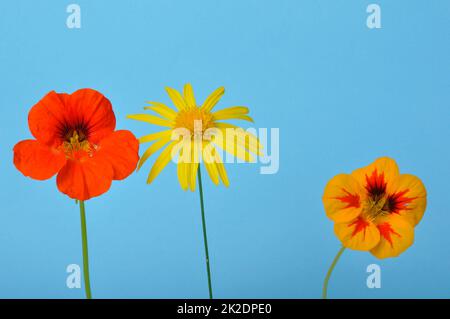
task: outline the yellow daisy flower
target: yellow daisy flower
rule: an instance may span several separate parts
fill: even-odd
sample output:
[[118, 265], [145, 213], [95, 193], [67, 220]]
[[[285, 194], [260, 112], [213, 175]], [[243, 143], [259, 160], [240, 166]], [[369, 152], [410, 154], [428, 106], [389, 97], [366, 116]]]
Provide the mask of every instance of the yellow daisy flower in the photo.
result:
[[179, 182], [183, 190], [195, 190], [198, 167], [201, 161], [205, 163], [206, 170], [214, 184], [218, 185], [221, 181], [226, 186], [230, 185], [221, 154], [221, 149], [241, 160], [249, 162], [254, 160], [254, 155], [262, 155], [262, 146], [254, 135], [237, 126], [220, 121], [236, 119], [253, 122], [252, 118], [248, 115], [249, 111], [247, 107], [241, 106], [235, 106], [212, 112], [213, 109], [225, 92], [224, 88], [220, 87], [210, 94], [201, 106], [196, 103], [193, 90], [191, 84], [186, 84], [182, 93], [172, 88], [167, 87], [166, 91], [176, 108], [175, 110], [165, 104], [158, 102], [151, 102], [143, 109], [153, 111], [158, 115], [146, 114], [134, 114], [126, 116], [131, 119], [168, 128], [162, 131], [144, 136], [139, 139], [140, 143], [154, 142], [144, 153], [138, 164], [139, 170], [150, 156], [163, 149], [153, 166], [148, 176], [147, 183], [151, 183], [172, 159], [178, 156], [177, 170]]
[[177, 166], [178, 178], [182, 189], [194, 191], [196, 187], [196, 177], [198, 177], [202, 223], [208, 281], [209, 297], [213, 299], [213, 294], [207, 236], [201, 173], [199, 162], [204, 162], [207, 171], [214, 184], [218, 185], [220, 181], [227, 187], [229, 182], [223, 162], [222, 150], [243, 161], [253, 161], [255, 155], [262, 155], [262, 148], [256, 136], [234, 125], [222, 122], [224, 120], [238, 119], [253, 122], [252, 118], [248, 115], [249, 111], [247, 107], [241, 106], [235, 106], [212, 112], [213, 108], [224, 94], [224, 87], [217, 88], [205, 101], [201, 106], [197, 105], [191, 85], [186, 83], [182, 94], [173, 88], [166, 88], [168, 94], [176, 108], [176, 111], [163, 103], [151, 102], [143, 109], [153, 111], [159, 116], [148, 114], [140, 114], [128, 115], [128, 118], [168, 128], [162, 131], [144, 136], [139, 139], [140, 143], [154, 142], [144, 153], [138, 164], [138, 169], [144, 164], [149, 157], [161, 149], [163, 149], [155, 161], [147, 179], [147, 183], [151, 183], [171, 160], [177, 159]]

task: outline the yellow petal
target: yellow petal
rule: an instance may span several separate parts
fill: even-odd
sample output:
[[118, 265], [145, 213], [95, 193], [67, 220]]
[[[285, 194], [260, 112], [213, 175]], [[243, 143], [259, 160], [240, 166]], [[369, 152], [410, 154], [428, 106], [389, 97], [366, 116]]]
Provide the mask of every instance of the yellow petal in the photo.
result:
[[183, 95], [186, 103], [189, 108], [193, 108], [196, 107], [196, 103], [193, 90], [191, 84], [187, 83], [184, 87]]
[[191, 143], [192, 148], [191, 149], [191, 162], [188, 167], [189, 167], [190, 171], [189, 180], [189, 186], [191, 191], [195, 191], [196, 185], [197, 172], [199, 165], [199, 150], [200, 152], [199, 145], [199, 141], [195, 141]]
[[259, 156], [263, 156], [263, 153], [261, 149], [262, 147], [257, 139], [252, 142], [252, 140], [248, 137], [240, 135], [238, 139], [238, 146], [242, 147], [253, 153], [258, 155]]
[[148, 176], [147, 183], [150, 184], [159, 174], [163, 169], [170, 161], [172, 158], [171, 156], [172, 150], [178, 143], [177, 141], [173, 141], [162, 151], [156, 160]]
[[237, 137], [237, 145], [251, 152], [260, 156], [264, 156], [262, 150], [263, 148], [259, 141], [257, 137], [239, 127], [232, 128], [226, 127], [228, 128], [219, 128], [223, 136], [233, 139], [233, 135]]
[[336, 235], [341, 241], [343, 245], [347, 248], [366, 251], [370, 250], [378, 244], [380, 240], [380, 233], [376, 225], [369, 221], [361, 217], [359, 217], [348, 223], [336, 223], [334, 226], [334, 230]]
[[219, 122], [217, 123], [215, 123], [215, 127], [220, 128], [221, 128], [228, 129], [226, 128], [240, 129], [241, 127], [231, 124], [227, 123]]
[[239, 119], [246, 120], [252, 122], [253, 122], [253, 119], [249, 116], [245, 114], [249, 114], [249, 110], [247, 107], [239, 106], [234, 106], [236, 107], [231, 107], [217, 111], [212, 114], [214, 119], [214, 120], [218, 120]]
[[137, 169], [139, 170], [149, 157], [155, 153], [167, 144], [170, 140], [170, 136], [168, 136], [157, 141], [148, 148], [141, 157], [139, 161]]
[[190, 172], [190, 189], [191, 191], [195, 191], [196, 187], [196, 183], [197, 173], [199, 165], [199, 163], [190, 163], [190, 167], [189, 167], [191, 171]]
[[181, 141], [181, 148], [179, 156], [179, 164], [178, 164], [180, 169], [179, 173], [183, 173], [184, 176], [182, 176], [183, 180], [180, 179], [180, 175], [179, 175], [180, 183], [184, 191], [185, 190], [189, 189], [189, 188], [191, 184], [191, 168], [190, 168], [192, 160], [192, 149], [193, 147], [191, 139], [183, 139], [183, 141]]
[[227, 187], [229, 186], [229, 182], [228, 177], [221, 158], [217, 151], [215, 153], [214, 151], [215, 160], [215, 164], [218, 172], [223, 184]]
[[152, 105], [144, 107], [145, 110], [151, 110], [171, 121], [174, 121], [178, 113], [166, 105], [162, 103], [156, 102], [147, 102]]
[[235, 132], [242, 132], [242, 133], [244, 137], [249, 139], [250, 143], [257, 145], [257, 147], [261, 150], [263, 150], [263, 146], [260, 144], [259, 140], [254, 134], [247, 132], [240, 127], [232, 124], [220, 122], [216, 122], [218, 123], [215, 123], [215, 127], [221, 130], [225, 133], [226, 133], [226, 129], [234, 129]]
[[168, 127], [172, 127], [173, 126], [172, 122], [153, 115], [145, 114], [133, 114], [131, 115], [127, 115], [127, 118], [152, 124], [162, 126]]
[[217, 116], [219, 117], [224, 115], [233, 114], [239, 114], [244, 115], [249, 113], [249, 109], [247, 107], [241, 106], [233, 106], [235, 107], [230, 107], [216, 111], [217, 112], [212, 113], [213, 116]]
[[213, 144], [211, 143], [205, 142], [203, 148], [203, 156], [205, 167], [211, 180], [212, 180], [215, 185], [219, 185], [219, 176], [217, 168], [213, 158], [212, 159], [211, 152], [211, 148], [213, 148]]
[[391, 214], [378, 221], [378, 228], [381, 235], [381, 239], [378, 245], [373, 248], [370, 252], [376, 257], [381, 259], [391, 257], [396, 257], [402, 253], [414, 243], [414, 229], [410, 222], [409, 222], [400, 216], [395, 214]]
[[205, 101], [202, 107], [202, 111], [203, 110], [206, 112], [210, 112], [220, 99], [223, 95], [225, 91], [224, 87], [220, 87], [217, 89], [212, 93], [211, 93]]
[[[186, 191], [188, 188], [187, 169], [187, 163], [183, 162], [184, 161], [179, 161], [177, 165], [177, 173], [180, 184], [181, 188]], [[184, 151], [182, 150], [181, 150], [181, 153]], [[180, 158], [182, 155], [182, 153], [181, 155], [180, 153]]]
[[241, 114], [227, 113], [223, 113], [221, 114], [217, 114], [213, 115], [213, 119], [216, 121], [217, 120], [223, 120], [234, 119], [238, 119], [245, 120], [250, 122], [254, 122], [252, 118], [250, 116]]
[[337, 223], [345, 223], [353, 220], [361, 214], [363, 207], [363, 202], [365, 198], [365, 191], [351, 175], [345, 174], [339, 174], [332, 178], [326, 185], [322, 199], [327, 217]]
[[235, 157], [247, 162], [251, 162], [254, 161], [254, 157], [244, 148], [238, 146], [238, 143], [236, 138], [237, 137], [232, 134], [228, 134], [224, 135], [220, 136], [215, 136], [213, 143], [219, 147]]
[[145, 143], [169, 136], [171, 136], [171, 134], [172, 130], [164, 130], [166, 131], [162, 131], [146, 135], [139, 138], [139, 143]]
[[172, 88], [168, 87], [166, 87], [166, 90], [169, 96], [174, 104], [177, 108], [179, 110], [183, 110], [187, 108], [187, 107], [183, 98], [180, 93], [176, 90]]

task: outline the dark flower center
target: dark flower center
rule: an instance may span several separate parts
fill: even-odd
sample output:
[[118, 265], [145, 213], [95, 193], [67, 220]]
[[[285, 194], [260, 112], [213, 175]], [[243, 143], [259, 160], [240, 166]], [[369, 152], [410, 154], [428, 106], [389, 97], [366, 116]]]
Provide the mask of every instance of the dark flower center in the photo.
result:
[[85, 153], [92, 157], [95, 147], [88, 141], [89, 135], [89, 131], [87, 126], [83, 123], [78, 123], [74, 125], [64, 125], [60, 130], [60, 136], [63, 141], [62, 146], [67, 158], [74, 158], [75, 154], [80, 152]]
[[89, 131], [88, 127], [85, 123], [81, 122], [73, 124], [65, 124], [59, 129], [60, 133], [59, 134], [61, 138], [64, 142], [70, 142], [72, 138], [73, 138], [75, 134], [78, 136], [78, 141], [81, 142], [88, 140], [89, 135]]

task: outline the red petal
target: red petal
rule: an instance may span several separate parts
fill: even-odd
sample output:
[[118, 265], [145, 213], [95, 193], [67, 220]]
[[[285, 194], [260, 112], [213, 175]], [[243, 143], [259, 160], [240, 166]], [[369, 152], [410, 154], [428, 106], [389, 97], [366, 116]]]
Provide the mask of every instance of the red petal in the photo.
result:
[[101, 93], [92, 89], [87, 88], [78, 90], [67, 97], [66, 103], [68, 108], [70, 124], [73, 127], [82, 122], [87, 129], [89, 136], [89, 141], [93, 143], [97, 143], [114, 131], [116, 123], [115, 115], [114, 115], [110, 101]]
[[98, 196], [108, 191], [111, 185], [113, 176], [113, 170], [110, 164], [100, 157], [94, 157], [92, 158], [86, 158], [79, 160], [69, 160], [59, 173], [57, 176], [57, 185], [59, 190], [74, 199], [85, 200]]
[[64, 93], [59, 94], [53, 91], [50, 92], [35, 105], [32, 108], [29, 113], [29, 127], [31, 132], [36, 139], [43, 143], [56, 146], [61, 143], [67, 130], [74, 129], [81, 127], [85, 128], [89, 137], [90, 142], [96, 143], [113, 132], [115, 128], [116, 121], [110, 101], [99, 92], [92, 89], [81, 89], [69, 95]]
[[17, 169], [25, 175], [37, 180], [45, 180], [50, 178], [58, 172], [63, 167], [66, 162], [66, 158], [64, 153], [39, 142], [35, 140], [25, 140], [16, 144], [14, 148], [14, 163]]
[[65, 94], [58, 94], [54, 91], [51, 91], [32, 107], [29, 113], [28, 120], [30, 132], [39, 142], [50, 145], [55, 145], [60, 143], [61, 136], [60, 135], [60, 131], [66, 121], [65, 113], [67, 112], [64, 103]]
[[94, 156], [98, 157], [102, 157], [110, 163], [114, 171], [113, 179], [120, 180], [129, 176], [136, 168], [139, 158], [138, 151], [139, 153], [139, 143], [135, 136], [130, 131], [124, 130], [119, 130], [110, 135], [99, 143], [99, 152]]

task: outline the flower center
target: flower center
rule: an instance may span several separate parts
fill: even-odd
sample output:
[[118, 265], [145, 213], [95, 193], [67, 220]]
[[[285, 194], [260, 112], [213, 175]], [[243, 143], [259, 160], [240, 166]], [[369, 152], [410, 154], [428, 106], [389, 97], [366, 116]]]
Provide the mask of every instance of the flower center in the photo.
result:
[[208, 112], [206, 112], [197, 107], [187, 110], [183, 110], [179, 112], [175, 120], [175, 128], [184, 128], [190, 131], [192, 136], [199, 134], [203, 134], [207, 129], [213, 127], [213, 119], [212, 115]]
[[63, 148], [65, 153], [68, 158], [74, 157], [74, 153], [81, 151], [85, 152], [92, 156], [93, 147], [86, 138], [85, 134], [81, 131], [74, 130], [67, 134], [63, 143]]
[[363, 214], [368, 220], [372, 220], [372, 221], [380, 217], [390, 214], [390, 211], [388, 205], [387, 199], [384, 195], [383, 197], [370, 198], [365, 201], [363, 209]]

